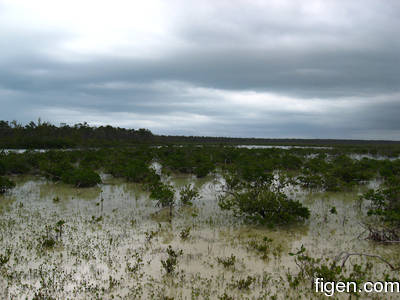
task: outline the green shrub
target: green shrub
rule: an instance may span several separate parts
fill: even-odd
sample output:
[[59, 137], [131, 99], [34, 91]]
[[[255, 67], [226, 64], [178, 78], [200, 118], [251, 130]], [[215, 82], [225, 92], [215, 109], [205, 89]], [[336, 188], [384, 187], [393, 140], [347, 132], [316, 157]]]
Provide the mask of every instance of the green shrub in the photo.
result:
[[375, 190], [370, 190], [365, 193], [361, 196], [363, 200], [369, 200], [370, 202], [368, 213], [369, 216], [376, 216], [379, 220], [383, 222], [387, 225], [393, 228], [400, 228], [400, 186], [396, 186], [392, 187], [382, 188]]
[[12, 181], [5, 177], [0, 176], [0, 194], [3, 193], [7, 192], [6, 191], [15, 187], [15, 183]]
[[212, 163], [208, 162], [205, 162], [200, 164], [195, 167], [193, 173], [199, 178], [205, 177], [206, 176], [211, 172], [214, 170], [214, 166]]
[[0, 175], [5, 175], [6, 173], [6, 167], [4, 162], [0, 160]]
[[62, 181], [69, 184], [72, 184], [77, 187], [91, 187], [101, 183], [101, 179], [99, 175], [95, 172], [93, 170], [81, 168], [79, 168], [75, 169], [69, 170], [63, 173], [61, 177]]
[[5, 168], [7, 173], [18, 174], [25, 174], [29, 172], [30, 170], [30, 166], [28, 162], [26, 160], [26, 154], [20, 154], [10, 153], [5, 157], [6, 159], [2, 162], [4, 162]]
[[179, 193], [180, 195], [180, 199], [182, 204], [186, 205], [190, 205], [194, 204], [191, 202], [196, 199], [200, 198], [200, 196], [198, 190], [195, 188], [194, 187], [192, 188], [190, 184], [188, 184], [181, 188]]
[[66, 160], [63, 160], [55, 162], [49, 160], [45, 160], [39, 163], [40, 172], [47, 178], [51, 180], [57, 181], [61, 179], [63, 174], [74, 169], [71, 163]]
[[286, 195], [281, 192], [271, 190], [271, 187], [267, 185], [249, 188], [242, 191], [230, 193], [225, 196], [219, 198], [219, 205], [221, 209], [233, 210], [236, 216], [244, 216], [247, 220], [262, 224], [267, 224], [271, 226], [278, 224], [285, 224], [302, 219], [308, 219], [310, 214], [309, 209], [305, 207], [298, 201], [289, 199]]
[[172, 186], [159, 182], [151, 187], [151, 191], [150, 198], [154, 200], [157, 200], [157, 206], [166, 207], [168, 206], [172, 207], [174, 203], [174, 190]]

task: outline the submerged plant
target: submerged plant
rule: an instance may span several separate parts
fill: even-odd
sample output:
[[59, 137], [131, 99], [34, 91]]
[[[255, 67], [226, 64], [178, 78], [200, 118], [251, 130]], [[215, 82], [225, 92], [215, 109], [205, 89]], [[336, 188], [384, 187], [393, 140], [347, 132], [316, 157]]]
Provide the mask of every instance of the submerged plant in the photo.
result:
[[231, 296], [229, 296], [225, 291], [224, 294], [218, 297], [219, 300], [233, 300], [235, 299]]
[[169, 245], [167, 249], [167, 252], [168, 256], [166, 260], [161, 260], [161, 263], [163, 268], [167, 274], [169, 274], [173, 273], [176, 267], [178, 262], [177, 259], [179, 256], [183, 255], [183, 251], [181, 250], [176, 250], [176, 251], [172, 249], [171, 245]]
[[53, 237], [49, 236], [42, 236], [41, 241], [41, 246], [46, 249], [50, 249], [54, 247], [56, 243], [56, 241]]
[[149, 230], [145, 232], [145, 239], [147, 243], [151, 242], [151, 241], [160, 231], [160, 226], [159, 229], [155, 231], [153, 230]]
[[61, 241], [62, 236], [62, 232], [63, 226], [65, 223], [65, 221], [63, 220], [59, 220], [56, 224], [55, 230], [57, 234], [58, 232], [58, 237]]
[[248, 244], [248, 248], [256, 251], [260, 254], [262, 259], [266, 259], [268, 258], [272, 248], [272, 242], [273, 240], [265, 236], [262, 240], [263, 241], [258, 241], [255, 239], [249, 241]]
[[240, 279], [233, 283], [233, 287], [234, 287], [240, 290], [247, 290], [250, 288], [251, 284], [255, 282], [256, 280], [257, 279], [253, 276], [248, 275], [246, 278], [244, 278]]
[[4, 266], [9, 260], [11, 255], [11, 251], [8, 247], [3, 255], [1, 252], [0, 255], [0, 267]]
[[130, 262], [127, 262], [126, 270], [130, 273], [136, 274], [140, 271], [144, 264], [142, 255], [136, 250], [132, 256], [134, 259], [135, 257], [135, 261], [132, 265]]
[[224, 268], [227, 268], [234, 267], [234, 266], [236, 262], [236, 256], [232, 254], [231, 255], [231, 256], [223, 258], [221, 257], [217, 257], [216, 259], [219, 264], [223, 265]]
[[190, 235], [191, 227], [189, 226], [185, 228], [180, 231], [179, 235], [182, 240], [186, 240], [188, 239]]

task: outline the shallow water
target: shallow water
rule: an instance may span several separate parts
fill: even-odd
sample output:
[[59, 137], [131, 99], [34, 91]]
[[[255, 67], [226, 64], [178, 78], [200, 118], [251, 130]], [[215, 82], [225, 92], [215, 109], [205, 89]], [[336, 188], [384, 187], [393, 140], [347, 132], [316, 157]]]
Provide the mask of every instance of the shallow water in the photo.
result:
[[287, 149], [285, 150], [292, 149], [333, 149], [333, 147], [315, 146], [297, 146], [277, 145], [238, 145], [237, 148], [257, 149], [270, 149], [274, 148], [279, 149]]
[[[202, 197], [194, 202], [192, 207], [176, 207], [173, 219], [169, 223], [169, 210], [159, 210], [140, 185], [102, 175], [104, 183], [98, 187], [79, 189], [60, 183], [55, 184], [36, 177], [16, 177], [17, 187], [10, 193], [0, 197], [0, 254], [4, 255], [7, 248], [11, 251], [10, 260], [1, 267], [0, 299], [32, 299], [36, 293], [57, 299], [91, 299], [128, 298], [161, 299], [166, 296], [182, 299], [217, 299], [225, 293], [237, 299], [267, 299], [276, 294], [279, 299], [298, 298], [304, 292], [304, 299], [322, 296], [311, 293], [309, 285], [295, 291], [290, 289], [285, 279], [288, 273], [296, 274], [298, 269], [290, 252], [296, 252], [303, 244], [313, 257], [334, 257], [342, 251], [360, 252], [381, 255], [391, 261], [399, 260], [399, 246], [376, 244], [357, 238], [363, 232], [362, 221], [363, 210], [358, 208], [357, 198], [360, 192], [368, 187], [361, 187], [345, 193], [310, 193], [293, 187], [286, 192], [291, 196], [302, 201], [312, 212], [310, 219], [304, 223], [276, 229], [245, 225], [229, 213], [219, 209], [216, 196], [221, 187], [222, 180], [219, 176], [197, 179], [192, 176], [178, 176], [163, 178], [177, 188], [191, 182], [199, 189]], [[160, 262], [167, 258], [166, 250], [169, 245], [174, 249], [183, 249], [174, 275], [166, 275]], [[252, 242], [262, 243], [264, 236], [273, 240], [268, 243], [268, 250], [261, 252], [252, 247]], [[251, 275], [254, 280], [249, 290], [238, 288], [237, 281]], [[58, 237], [54, 248], [42, 248], [43, 236]], [[374, 273], [378, 278], [388, 268], [384, 265], [374, 261]], [[234, 266], [224, 267], [218, 260], [233, 256], [235, 260]], [[180, 239], [180, 232], [187, 227], [191, 228], [189, 238], [185, 240]], [[55, 230], [59, 220], [65, 221], [60, 238]], [[337, 214], [330, 214], [331, 207], [336, 207]], [[363, 259], [354, 258], [351, 262], [363, 262]]]

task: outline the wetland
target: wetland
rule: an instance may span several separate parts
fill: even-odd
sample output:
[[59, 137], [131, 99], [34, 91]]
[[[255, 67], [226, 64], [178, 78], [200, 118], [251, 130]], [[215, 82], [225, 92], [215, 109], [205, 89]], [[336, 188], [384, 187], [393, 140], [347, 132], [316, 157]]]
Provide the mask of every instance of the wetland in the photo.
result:
[[[397, 205], [400, 168], [400, 161], [393, 157], [333, 148], [277, 148], [218, 146], [188, 146], [135, 147], [60, 151], [3, 151], [0, 156], [0, 167], [3, 191], [0, 198], [0, 297], [6, 299], [312, 299], [326, 298], [322, 293], [316, 293], [310, 284], [315, 277], [361, 282], [370, 281], [396, 280], [400, 263], [398, 238], [399, 210]], [[336, 294], [333, 298], [346, 299], [350, 297], [380, 299], [383, 295], [356, 293]], [[397, 294], [388, 294], [384, 297], [396, 299]], [[344, 261], [343, 254], [353, 254]], [[356, 156], [365, 153], [373, 157]]]

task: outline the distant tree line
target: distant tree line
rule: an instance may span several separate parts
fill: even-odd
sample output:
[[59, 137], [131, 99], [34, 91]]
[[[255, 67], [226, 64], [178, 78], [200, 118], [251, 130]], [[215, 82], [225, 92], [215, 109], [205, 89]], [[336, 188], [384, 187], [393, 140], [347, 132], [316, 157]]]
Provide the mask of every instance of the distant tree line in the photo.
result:
[[70, 148], [86, 146], [90, 147], [109, 146], [115, 146], [128, 144], [147, 143], [152, 141], [153, 135], [150, 130], [144, 129], [129, 129], [109, 126], [91, 127], [86, 122], [76, 124], [72, 126], [64, 124], [58, 127], [48, 122], [43, 122], [39, 119], [37, 123], [32, 121], [24, 126], [15, 121], [10, 122], [6, 121], [0, 121], [0, 147], [5, 148]]
[[155, 145], [170, 144], [208, 144], [277, 145], [322, 146], [367, 147], [371, 148], [383, 146], [387, 149], [393, 148], [400, 149], [400, 141], [368, 140], [355, 140], [313, 139], [277, 139], [255, 138], [220, 137], [200, 136], [183, 136], [155, 135], [150, 130], [142, 128], [136, 130], [109, 126], [89, 126], [87, 122], [80, 123], [70, 126], [63, 123], [57, 126], [48, 122], [43, 122], [39, 119], [36, 123], [33, 120], [24, 126], [16, 121], [8, 121], [0, 120], [0, 148], [31, 148], [40, 149], [63, 148], [90, 147], [102, 147], [131, 146], [139, 144], [151, 144]]

